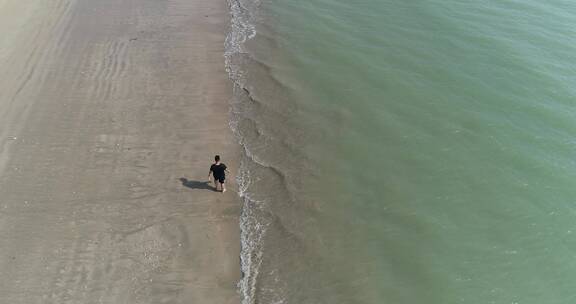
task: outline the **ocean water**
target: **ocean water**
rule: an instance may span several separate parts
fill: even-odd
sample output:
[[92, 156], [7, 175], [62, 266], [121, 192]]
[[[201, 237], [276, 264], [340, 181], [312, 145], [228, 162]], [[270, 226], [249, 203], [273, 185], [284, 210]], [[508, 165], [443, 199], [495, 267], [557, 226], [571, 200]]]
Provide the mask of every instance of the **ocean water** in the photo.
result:
[[454, 303], [551, 304], [576, 302], [576, 2], [565, 0], [488, 1], [302, 0], [229, 0], [233, 23], [226, 44], [226, 63], [236, 91], [231, 104], [231, 125], [244, 149], [239, 181], [244, 205], [242, 216], [242, 268], [244, 275], [240, 285], [244, 304], [296, 303], [301, 304], [341, 303], [446, 304]]

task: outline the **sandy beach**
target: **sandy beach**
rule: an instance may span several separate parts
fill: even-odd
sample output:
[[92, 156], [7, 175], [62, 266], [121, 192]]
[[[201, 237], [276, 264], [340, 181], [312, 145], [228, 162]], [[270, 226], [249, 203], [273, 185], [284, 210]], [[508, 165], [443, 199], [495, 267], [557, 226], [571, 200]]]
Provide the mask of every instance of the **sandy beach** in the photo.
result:
[[215, 193], [206, 182], [207, 172], [214, 155], [220, 153], [234, 176], [237, 166], [238, 150], [228, 125], [228, 105], [231, 89], [224, 67], [224, 40], [228, 27], [228, 8], [225, 1], [193, 0], [119, 0], [34, 0], [30, 1], [0, 0], [0, 126], [0, 302], [14, 304], [49, 303], [240, 303], [236, 284], [240, 278], [239, 259], [239, 203], [233, 176], [228, 177], [229, 192]]

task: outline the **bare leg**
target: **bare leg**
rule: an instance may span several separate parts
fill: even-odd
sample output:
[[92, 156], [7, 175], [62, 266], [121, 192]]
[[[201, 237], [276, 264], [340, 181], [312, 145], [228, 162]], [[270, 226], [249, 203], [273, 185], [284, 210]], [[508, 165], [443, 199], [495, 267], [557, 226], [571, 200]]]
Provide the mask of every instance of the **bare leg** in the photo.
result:
[[226, 192], [225, 184], [223, 183], [221, 183], [221, 186], [222, 192]]
[[219, 182], [215, 177], [214, 182], [215, 191], [218, 191], [218, 186]]

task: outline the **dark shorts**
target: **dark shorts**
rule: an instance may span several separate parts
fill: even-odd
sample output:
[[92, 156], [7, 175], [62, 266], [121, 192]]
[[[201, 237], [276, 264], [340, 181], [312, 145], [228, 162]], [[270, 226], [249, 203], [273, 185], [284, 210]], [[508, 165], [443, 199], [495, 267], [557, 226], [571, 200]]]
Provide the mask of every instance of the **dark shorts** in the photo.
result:
[[225, 182], [225, 176], [214, 176], [214, 179], [222, 184]]

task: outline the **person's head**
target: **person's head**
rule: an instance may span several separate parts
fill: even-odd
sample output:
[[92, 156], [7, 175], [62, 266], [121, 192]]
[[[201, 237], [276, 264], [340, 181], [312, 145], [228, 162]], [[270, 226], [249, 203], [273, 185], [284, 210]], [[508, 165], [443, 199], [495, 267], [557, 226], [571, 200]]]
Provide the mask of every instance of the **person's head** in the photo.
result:
[[215, 159], [215, 162], [219, 162], [220, 160], [220, 156], [218, 155], [216, 155], [214, 159]]

